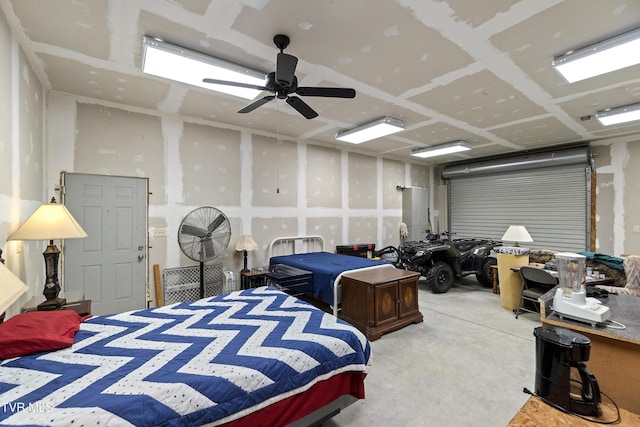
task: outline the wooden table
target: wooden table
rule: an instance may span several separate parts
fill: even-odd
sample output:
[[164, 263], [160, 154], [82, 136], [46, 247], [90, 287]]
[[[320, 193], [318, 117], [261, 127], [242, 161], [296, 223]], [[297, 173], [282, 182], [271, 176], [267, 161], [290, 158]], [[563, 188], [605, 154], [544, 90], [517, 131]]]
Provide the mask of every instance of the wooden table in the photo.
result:
[[[491, 270], [493, 279], [492, 288], [492, 292], [495, 294], [500, 294], [499, 278], [498, 273], [498, 265], [492, 265]], [[586, 285], [614, 285], [614, 279], [610, 277], [606, 277], [603, 279], [597, 279], [599, 280], [592, 279], [588, 279]], [[557, 272], [546, 270], [555, 277], [557, 277]], [[514, 267], [510, 269], [515, 272], [519, 271], [520, 267]]]
[[590, 357], [586, 364], [588, 369], [593, 373], [597, 380], [601, 391], [605, 393], [621, 407], [634, 413], [640, 414], [640, 348], [640, 297], [610, 294], [609, 297], [600, 300], [611, 309], [611, 319], [621, 323], [625, 325], [625, 329], [614, 329], [599, 325], [593, 327], [589, 324], [561, 318], [550, 309], [555, 292], [555, 288], [539, 298], [541, 310], [541, 320], [543, 325], [552, 325], [567, 328], [588, 337], [591, 341]]
[[246, 271], [241, 271], [241, 289], [247, 289], [267, 285], [267, 275], [269, 272], [269, 268], [263, 268], [261, 269], [254, 269]]
[[[84, 299], [82, 291], [73, 291], [65, 293], [62, 291], [58, 297], [66, 299], [66, 303], [60, 308], [63, 309], [73, 310], [82, 315], [91, 314], [91, 308], [92, 300]], [[22, 308], [22, 313], [26, 312], [37, 311], [37, 306], [47, 300], [41, 295], [31, 297]]]
[[[507, 426], [512, 427], [523, 427], [540, 426], [551, 427], [556, 426], [579, 427], [590, 427], [597, 425], [593, 422], [584, 420], [576, 416], [570, 415], [551, 407], [536, 397], [531, 397], [520, 410]], [[589, 418], [601, 423], [616, 420], [617, 414], [614, 406], [608, 403], [604, 403], [600, 405], [603, 412], [602, 416]], [[620, 423], [615, 425], [624, 426], [636, 426], [640, 425], [640, 415], [632, 413], [624, 409], [620, 409]]]

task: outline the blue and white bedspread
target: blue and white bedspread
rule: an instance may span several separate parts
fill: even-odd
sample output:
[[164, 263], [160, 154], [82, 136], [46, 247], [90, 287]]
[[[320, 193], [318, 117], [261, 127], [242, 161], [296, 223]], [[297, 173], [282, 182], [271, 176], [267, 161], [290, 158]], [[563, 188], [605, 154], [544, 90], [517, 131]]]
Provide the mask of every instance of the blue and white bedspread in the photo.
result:
[[308, 304], [275, 289], [262, 287], [192, 302], [107, 316], [94, 317], [82, 323], [73, 345], [66, 349], [5, 360], [0, 365], [0, 425], [116, 426], [164, 426], [216, 424], [230, 421], [305, 390], [324, 379], [348, 371], [367, 372], [371, 348], [365, 337], [352, 326]]

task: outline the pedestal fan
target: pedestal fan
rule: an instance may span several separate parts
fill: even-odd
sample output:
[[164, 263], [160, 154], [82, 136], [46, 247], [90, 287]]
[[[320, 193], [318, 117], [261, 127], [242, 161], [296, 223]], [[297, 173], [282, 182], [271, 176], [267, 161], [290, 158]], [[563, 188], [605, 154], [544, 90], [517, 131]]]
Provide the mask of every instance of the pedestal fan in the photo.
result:
[[194, 209], [183, 218], [178, 230], [178, 241], [180, 248], [185, 255], [192, 260], [200, 263], [200, 298], [204, 298], [204, 264], [220, 256], [226, 249], [230, 239], [231, 233], [231, 227], [228, 219], [219, 209], [209, 206], [205, 206]]

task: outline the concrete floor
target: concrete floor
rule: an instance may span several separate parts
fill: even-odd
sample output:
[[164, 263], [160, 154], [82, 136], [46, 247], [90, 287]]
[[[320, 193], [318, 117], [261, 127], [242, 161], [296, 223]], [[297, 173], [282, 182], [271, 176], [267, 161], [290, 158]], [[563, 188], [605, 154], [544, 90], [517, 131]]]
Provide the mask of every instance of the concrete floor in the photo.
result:
[[372, 343], [372, 364], [365, 382], [366, 398], [355, 403], [324, 424], [326, 427], [351, 426], [373, 427], [382, 426], [494, 427], [507, 425], [530, 396], [522, 391], [524, 387], [534, 390], [535, 362], [535, 344], [533, 329], [541, 324], [536, 314], [522, 313], [517, 320], [512, 312], [502, 307], [500, 297], [492, 293], [491, 289], [481, 288], [472, 276], [457, 282], [448, 293], [432, 294], [421, 280], [419, 287], [419, 307], [425, 321], [385, 335]]

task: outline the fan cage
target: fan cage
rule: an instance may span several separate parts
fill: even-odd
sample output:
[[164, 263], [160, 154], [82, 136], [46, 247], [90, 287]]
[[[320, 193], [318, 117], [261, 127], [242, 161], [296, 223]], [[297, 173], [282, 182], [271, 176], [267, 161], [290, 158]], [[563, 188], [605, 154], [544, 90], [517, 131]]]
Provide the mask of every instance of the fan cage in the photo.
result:
[[[174, 303], [192, 301], [196, 300], [200, 298], [200, 266], [190, 266], [186, 267], [168, 268], [163, 270], [164, 298], [164, 303], [168, 305]], [[204, 294], [205, 298], [217, 295], [224, 293], [224, 276], [222, 263], [211, 263], [204, 266]]]
[[[193, 210], [186, 215], [182, 220], [179, 227], [178, 238], [178, 243], [181, 250], [185, 256], [194, 261], [199, 262], [206, 262], [214, 259], [220, 256], [227, 248], [231, 235], [231, 227], [228, 217], [220, 210], [211, 206], [203, 206]], [[181, 231], [184, 225], [206, 228], [210, 224], [203, 224], [202, 221], [206, 219], [210, 219], [214, 213], [217, 219], [222, 217], [223, 221], [217, 228], [224, 225], [226, 229], [225, 234], [216, 236], [212, 239], [212, 244], [219, 240], [225, 242], [219, 245], [222, 251], [211, 257], [207, 257], [201, 253], [197, 256], [189, 249], [197, 245], [198, 239], [194, 236], [190, 236], [184, 235]]]

